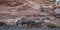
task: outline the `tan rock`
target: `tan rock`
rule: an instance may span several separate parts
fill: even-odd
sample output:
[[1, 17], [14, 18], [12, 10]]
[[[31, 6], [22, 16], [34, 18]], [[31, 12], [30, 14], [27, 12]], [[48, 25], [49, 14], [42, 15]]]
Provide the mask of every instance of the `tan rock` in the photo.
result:
[[15, 1], [17, 0], [15, 0], [4, 0], [7, 1], [12, 1], [10, 2]]

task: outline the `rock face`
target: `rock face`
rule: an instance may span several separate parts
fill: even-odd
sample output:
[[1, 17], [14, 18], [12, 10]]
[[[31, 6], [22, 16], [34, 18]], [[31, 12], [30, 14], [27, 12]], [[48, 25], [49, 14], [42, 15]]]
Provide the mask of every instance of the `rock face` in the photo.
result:
[[[38, 12], [39, 11], [40, 11], [40, 5], [39, 8], [37, 3], [37, 6], [35, 3], [35, 5], [30, 3], [28, 3], [32, 1], [27, 2], [29, 1], [27, 0], [0, 0], [1, 4], [0, 2], [0, 13], [5, 13], [6, 15], [6, 13], [14, 16], [14, 15], [18, 17], [25, 16], [33, 16], [33, 14], [37, 14]], [[34, 7], [36, 6], [37, 8]], [[7, 16], [9, 17], [8, 14]], [[39, 10], [37, 10], [38, 8]], [[34, 4], [34, 1], [33, 2]]]
[[[7, 17], [10, 17], [12, 16], [17, 18], [17, 17], [32, 17], [33, 16], [33, 17], [36, 16], [37, 17], [37, 16], [40, 16], [42, 14], [44, 15], [45, 14], [45, 16], [47, 16], [47, 13], [46, 12], [41, 12], [42, 9], [41, 8], [44, 5], [40, 4], [40, 2], [38, 2], [39, 0], [0, 0], [0, 14], [1, 14], [0, 16], [2, 15], [2, 18], [3, 18], [3, 14], [4, 14], [4, 17], [8, 16]], [[45, 9], [44, 11], [46, 11]], [[4, 14], [4, 13], [6, 13]], [[6, 14], [6, 16], [5, 15]], [[42, 0], [41, 0], [42, 1]], [[46, 7], [47, 7], [47, 6]], [[46, 8], [45, 8], [46, 9]], [[8, 15], [7, 15], [8, 14]], [[10, 15], [11, 15], [11, 16]]]
[[[18, 19], [24, 17], [39, 17], [41, 20], [41, 18], [44, 19], [42, 17], [48, 18], [46, 17], [50, 16], [50, 11], [54, 9], [55, 3], [47, 1], [48, 0], [0, 0], [0, 18], [1, 20], [6, 19]], [[52, 16], [51, 15], [50, 20], [52, 20], [51, 17], [55, 17], [54, 18], [56, 17]]]

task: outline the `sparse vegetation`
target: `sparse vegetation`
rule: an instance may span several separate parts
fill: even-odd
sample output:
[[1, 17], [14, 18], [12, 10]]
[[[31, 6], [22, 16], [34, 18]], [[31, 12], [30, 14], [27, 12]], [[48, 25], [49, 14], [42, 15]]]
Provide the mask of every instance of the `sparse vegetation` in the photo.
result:
[[46, 25], [50, 28], [56, 28], [56, 25], [52, 24], [48, 24]]

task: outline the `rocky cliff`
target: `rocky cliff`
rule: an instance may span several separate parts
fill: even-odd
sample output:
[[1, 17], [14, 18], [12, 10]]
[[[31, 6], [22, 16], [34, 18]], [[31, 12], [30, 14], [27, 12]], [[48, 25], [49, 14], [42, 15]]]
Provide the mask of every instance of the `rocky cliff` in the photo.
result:
[[[11, 19], [9, 20], [13, 19], [19, 19], [23, 17], [34, 17], [45, 18], [43, 17], [48, 18], [50, 18], [50, 20], [55, 20], [55, 17], [50, 15], [51, 11], [53, 10], [55, 6], [59, 6], [60, 5], [56, 5], [54, 2], [50, 2], [46, 0], [0, 0], [0, 20], [2, 20], [9, 19], [7, 20]], [[58, 2], [58, 4], [59, 4], [59, 3]], [[13, 21], [14, 20], [12, 20], [12, 21]]]
[[[9, 15], [10, 17], [12, 16], [17, 18], [17, 17], [30, 16], [30, 17], [33, 16], [33, 14], [38, 14], [40, 10], [40, 4], [36, 3], [35, 1], [37, 0], [0, 0], [0, 13], [1, 15], [0, 16], [2, 16], [1, 18], [3, 19], [3, 17], [6, 17], [7, 16], [7, 18], [9, 18]], [[38, 7], [36, 8], [36, 7]], [[5, 16], [5, 15], [7, 15]], [[11, 16], [10, 15], [11, 15]]]

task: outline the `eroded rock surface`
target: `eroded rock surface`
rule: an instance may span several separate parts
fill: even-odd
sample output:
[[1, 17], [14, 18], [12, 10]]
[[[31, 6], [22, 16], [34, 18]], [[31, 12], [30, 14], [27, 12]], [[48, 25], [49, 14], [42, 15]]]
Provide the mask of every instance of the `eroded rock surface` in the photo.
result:
[[[23, 17], [39, 17], [41, 19], [47, 18], [49, 16], [50, 16], [50, 11], [54, 9], [55, 4], [51, 2], [42, 0], [0, 0], [0, 19], [3, 19], [1, 20], [6, 19], [16, 19], [14, 20], [19, 19]], [[52, 16], [50, 17], [49, 17], [51, 21], [52, 19], [50, 18], [52, 17], [54, 17], [55, 20], [55, 17], [53, 16]], [[45, 18], [42, 18], [43, 17]]]

